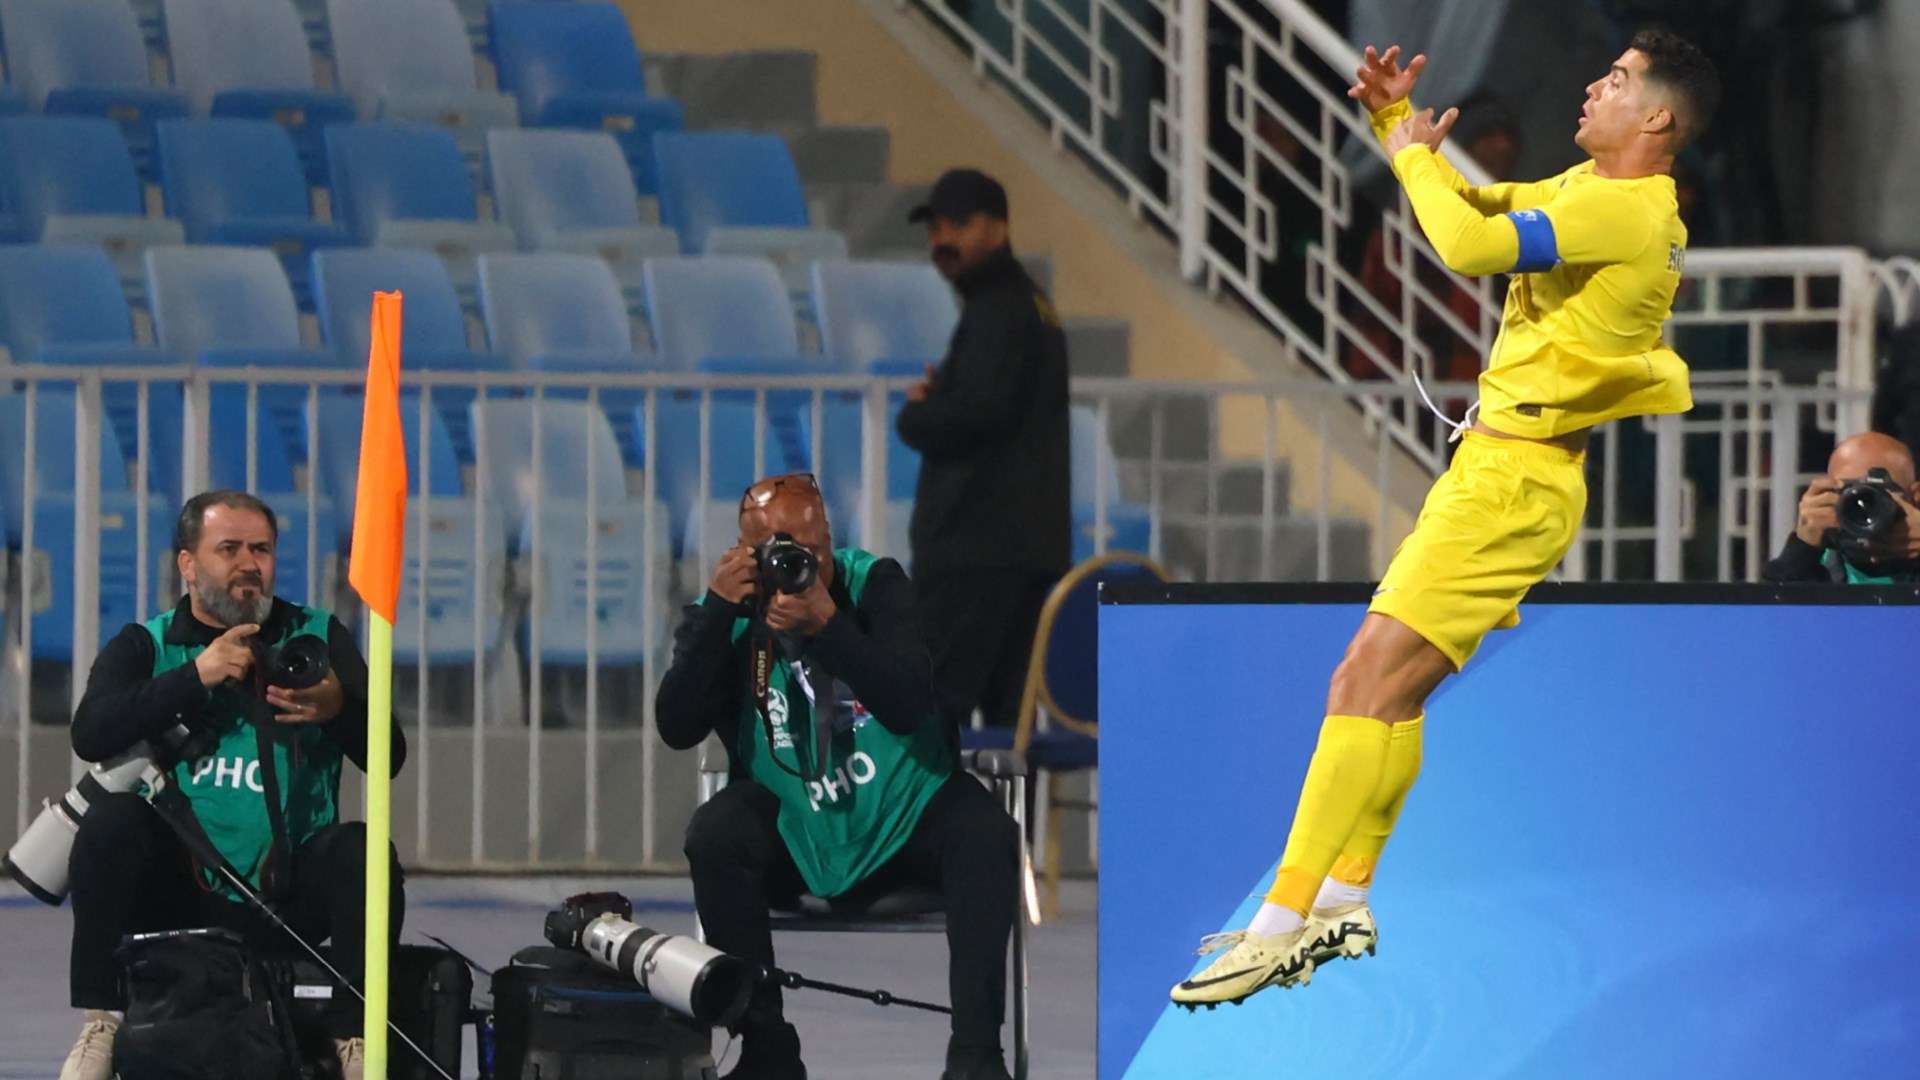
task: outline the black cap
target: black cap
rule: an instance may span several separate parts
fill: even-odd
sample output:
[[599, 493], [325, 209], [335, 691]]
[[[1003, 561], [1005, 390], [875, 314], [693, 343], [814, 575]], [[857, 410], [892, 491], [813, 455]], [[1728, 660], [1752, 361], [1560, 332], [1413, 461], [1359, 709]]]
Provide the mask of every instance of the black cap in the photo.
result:
[[920, 223], [932, 217], [940, 217], [956, 222], [966, 221], [976, 213], [986, 213], [1003, 221], [1009, 216], [1005, 190], [1000, 183], [982, 172], [972, 169], [954, 169], [943, 174], [935, 183], [926, 202], [910, 211], [909, 223]]

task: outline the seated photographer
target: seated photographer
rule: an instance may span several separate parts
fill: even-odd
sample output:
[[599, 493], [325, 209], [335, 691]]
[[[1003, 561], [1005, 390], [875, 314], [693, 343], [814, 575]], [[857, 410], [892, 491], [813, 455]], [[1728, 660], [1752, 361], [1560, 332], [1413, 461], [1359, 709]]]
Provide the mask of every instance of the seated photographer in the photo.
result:
[[[292, 942], [186, 846], [172, 821], [203, 838], [311, 944], [331, 937], [334, 962], [357, 985], [363, 964], [365, 833], [361, 824], [338, 824], [337, 793], [343, 758], [364, 769], [368, 744], [367, 666], [351, 634], [326, 611], [274, 598], [276, 519], [261, 500], [238, 491], [214, 491], [189, 499], [176, 524], [173, 546], [187, 595], [171, 611], [121, 630], [98, 654], [72, 725], [73, 750], [85, 761], [103, 761], [184, 724], [193, 734], [182, 753], [155, 756], [169, 774], [171, 787], [152, 804], [139, 794], [112, 794], [89, 807], [71, 849], [70, 884], [74, 916], [70, 977], [72, 1005], [87, 1012], [82, 1033], [60, 1075], [61, 1080], [109, 1080], [112, 1044], [126, 1004], [115, 948], [126, 934], [210, 926], [226, 927], [275, 952], [292, 950]], [[332, 999], [335, 1042], [347, 1080], [361, 1077], [361, 1006], [343, 991]], [[302, 635], [318, 638], [300, 679], [283, 644]], [[397, 940], [405, 903], [395, 857], [390, 925]], [[393, 733], [393, 768], [397, 774], [406, 748], [397, 724]], [[313, 678], [321, 654], [330, 662], [324, 678], [304, 689], [285, 689]]]
[[[1017, 826], [982, 784], [955, 768], [957, 735], [940, 717], [909, 579], [897, 562], [855, 549], [834, 549], [819, 489], [809, 474], [765, 478], [748, 489], [740, 506], [738, 543], [721, 557], [704, 598], [686, 608], [657, 700], [658, 727], [667, 745], [685, 750], [716, 731], [730, 757], [730, 784], [695, 813], [685, 839], [698, 912], [710, 945], [760, 965], [774, 963], [768, 907], [807, 894], [852, 900], [909, 882], [939, 889], [947, 915], [953, 1023], [944, 1076], [950, 1080], [1007, 1077], [998, 1034], [1004, 1018], [1007, 944], [1015, 915], [1019, 841]], [[761, 984], [736, 1030], [744, 1042], [732, 1080], [805, 1078], [797, 1033], [783, 1018], [781, 991]], [[816, 702], [830, 706], [831, 718], [816, 724]]]
[[1830, 456], [1827, 475], [1813, 481], [1800, 500], [1796, 528], [1777, 557], [1766, 565], [1762, 577], [1770, 583], [1823, 583], [1878, 584], [1920, 582], [1920, 488], [1911, 451], [1899, 440], [1881, 433], [1864, 433], [1841, 441]]

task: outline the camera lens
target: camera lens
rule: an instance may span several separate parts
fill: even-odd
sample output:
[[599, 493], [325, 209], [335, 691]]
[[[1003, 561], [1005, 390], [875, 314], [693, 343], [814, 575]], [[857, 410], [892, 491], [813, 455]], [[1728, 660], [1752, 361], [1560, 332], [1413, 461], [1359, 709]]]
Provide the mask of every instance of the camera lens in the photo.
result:
[[771, 591], [793, 594], [806, 591], [813, 583], [817, 574], [817, 561], [814, 555], [786, 534], [777, 534], [757, 551], [763, 584]]
[[1891, 496], [1882, 486], [1868, 482], [1848, 484], [1840, 493], [1836, 513], [1841, 532], [1850, 537], [1861, 540], [1872, 540], [1889, 531], [1900, 517], [1897, 505]]
[[290, 639], [273, 654], [268, 670], [267, 681], [270, 685], [292, 690], [308, 689], [324, 680], [330, 666], [327, 643], [316, 636], [303, 634]]

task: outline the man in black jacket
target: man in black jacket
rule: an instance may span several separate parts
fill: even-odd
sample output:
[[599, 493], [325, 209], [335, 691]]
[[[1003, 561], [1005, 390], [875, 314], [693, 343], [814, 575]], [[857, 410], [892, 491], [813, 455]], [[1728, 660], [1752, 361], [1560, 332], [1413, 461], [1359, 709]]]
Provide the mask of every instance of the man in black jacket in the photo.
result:
[[974, 170], [953, 170], [942, 176], [910, 220], [925, 223], [933, 262], [961, 293], [962, 312], [945, 360], [911, 391], [896, 423], [902, 439], [922, 455], [910, 530], [914, 567], [944, 715], [963, 725], [977, 706], [990, 726], [1014, 724], [1037, 620], [1048, 591], [1071, 564], [1068, 381], [1065, 339], [1052, 305], [1015, 258], [1010, 248], [1006, 193], [996, 181]]
[[[188, 591], [175, 608], [144, 624], [128, 624], [98, 654], [72, 724], [73, 750], [83, 760], [101, 762], [184, 724], [196, 734], [193, 756], [171, 769], [172, 807], [310, 943], [332, 938], [336, 965], [357, 982], [363, 960], [365, 836], [363, 825], [337, 823], [337, 786], [343, 758], [364, 771], [368, 744], [367, 667], [351, 634], [330, 613], [273, 597], [277, 524], [267, 504], [240, 491], [213, 491], [188, 500], [175, 527], [176, 560]], [[292, 944], [195, 856], [144, 798], [118, 793], [93, 802], [82, 821], [69, 861], [74, 920], [70, 973], [72, 1005], [87, 1012], [81, 1036], [60, 1075], [62, 1080], [105, 1080], [112, 1075], [111, 1044], [127, 1004], [114, 951], [124, 934], [208, 926], [230, 927], [276, 949]], [[317, 686], [289, 690], [255, 681], [261, 646], [277, 646], [302, 633], [327, 639], [330, 670]], [[351, 994], [337, 993], [331, 1018], [344, 1077], [361, 1077], [361, 1010]], [[405, 911], [398, 857], [393, 857], [390, 927], [396, 941]], [[405, 758], [405, 738], [394, 724], [391, 767], [397, 774]]]
[[[657, 725], [667, 745], [685, 750], [715, 732], [728, 751], [730, 781], [690, 822], [685, 843], [698, 913], [710, 945], [758, 964], [774, 963], [768, 908], [804, 892], [853, 905], [901, 884], [933, 885], [943, 897], [951, 955], [949, 978], [953, 1014], [946, 1080], [1006, 1080], [999, 1039], [1005, 1004], [1006, 947], [1015, 914], [1019, 840], [1015, 823], [974, 778], [954, 770], [954, 735], [937, 712], [910, 581], [896, 561], [832, 545], [823, 503], [811, 476], [797, 474], [761, 480], [742, 499], [739, 542], [720, 559], [706, 595], [686, 609], [657, 698]], [[797, 1033], [784, 1019], [779, 987], [760, 985], [736, 1030], [743, 1037], [742, 1059], [726, 1080], [806, 1080]], [[819, 574], [803, 592], [765, 592], [755, 549], [782, 533], [814, 555]]]
[[[1885, 434], [1869, 432], [1841, 441], [1830, 456], [1827, 475], [1815, 479], [1801, 498], [1795, 532], [1788, 538], [1782, 552], [1764, 568], [1763, 579], [1772, 583], [1831, 583], [1876, 584], [1920, 582], [1920, 492], [1913, 455], [1900, 440]], [[1878, 540], [1860, 545], [1844, 540], [1839, 531], [1839, 496], [1844, 487], [1867, 476], [1874, 468], [1883, 469], [1898, 490], [1893, 499], [1905, 518]]]

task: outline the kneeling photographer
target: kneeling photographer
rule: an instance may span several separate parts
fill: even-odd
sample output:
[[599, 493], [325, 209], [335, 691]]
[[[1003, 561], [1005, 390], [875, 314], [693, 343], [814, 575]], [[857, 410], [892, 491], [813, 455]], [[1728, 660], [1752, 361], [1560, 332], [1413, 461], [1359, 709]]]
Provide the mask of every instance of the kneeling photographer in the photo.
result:
[[[657, 699], [657, 723], [668, 746], [691, 749], [715, 731], [730, 755], [730, 783], [695, 813], [685, 838], [697, 909], [710, 945], [759, 965], [774, 963], [768, 907], [805, 893], [850, 901], [910, 882], [939, 889], [947, 915], [953, 1023], [944, 1076], [950, 1080], [1005, 1079], [999, 1030], [1004, 1018], [1007, 944], [1015, 916], [1019, 840], [1017, 826], [982, 785], [955, 767], [957, 735], [940, 717], [909, 579], [897, 562], [855, 549], [834, 549], [819, 489], [809, 474], [765, 478], [746, 490], [739, 512], [739, 543], [721, 558], [704, 597], [686, 609]], [[729, 1080], [805, 1078], [797, 1033], [784, 1019], [779, 987], [762, 983], [736, 1030], [744, 1038], [740, 1061]]]
[[[179, 829], [211, 848], [309, 942], [332, 937], [337, 967], [358, 984], [363, 960], [365, 833], [361, 824], [338, 824], [337, 793], [343, 758], [364, 769], [368, 742], [367, 666], [350, 633], [326, 611], [274, 598], [276, 519], [264, 502], [239, 491], [214, 491], [189, 499], [176, 524], [173, 545], [187, 593], [177, 606], [144, 624], [128, 624], [97, 656], [71, 729], [74, 751], [97, 763], [146, 742], [170, 780], [151, 806], [143, 792], [95, 797], [80, 822], [69, 865], [74, 916], [70, 1000], [88, 1016], [60, 1080], [108, 1080], [112, 1075], [112, 1044], [127, 1005], [115, 949], [127, 934], [212, 926], [226, 927], [271, 950], [293, 945], [185, 843]], [[360, 1005], [350, 994], [338, 993], [330, 1018], [344, 1076], [361, 1076]], [[396, 857], [390, 926], [397, 939], [404, 911]], [[393, 767], [397, 773], [406, 750], [397, 724], [393, 734]], [[181, 724], [190, 732], [184, 747], [166, 737]]]
[[1920, 492], [1912, 453], [1900, 440], [1880, 433], [1866, 433], [1841, 441], [1830, 457], [1826, 476], [1814, 480], [1800, 500], [1796, 528], [1780, 554], [1764, 568], [1763, 579], [1772, 583], [1902, 584], [1920, 582]]

